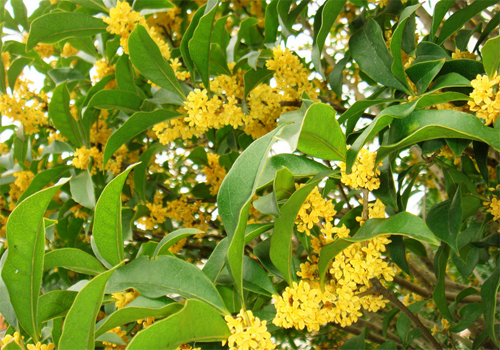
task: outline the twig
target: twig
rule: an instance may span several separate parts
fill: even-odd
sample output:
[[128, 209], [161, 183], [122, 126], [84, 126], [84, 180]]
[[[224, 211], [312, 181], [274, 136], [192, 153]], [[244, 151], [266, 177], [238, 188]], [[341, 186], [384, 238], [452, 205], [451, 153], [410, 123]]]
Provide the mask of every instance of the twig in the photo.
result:
[[369, 217], [368, 199], [369, 195], [369, 191], [368, 189], [364, 189], [362, 190], [363, 194], [363, 206], [362, 219], [363, 221], [367, 221]]
[[429, 341], [435, 349], [442, 349], [442, 347], [431, 334], [428, 330], [422, 323], [418, 317], [414, 314], [400, 301], [394, 295], [393, 291], [387, 290], [380, 282], [377, 278], [372, 278], [370, 281], [376, 288], [379, 293], [381, 294], [404, 313], [417, 327], [423, 334], [425, 338], [429, 340]]

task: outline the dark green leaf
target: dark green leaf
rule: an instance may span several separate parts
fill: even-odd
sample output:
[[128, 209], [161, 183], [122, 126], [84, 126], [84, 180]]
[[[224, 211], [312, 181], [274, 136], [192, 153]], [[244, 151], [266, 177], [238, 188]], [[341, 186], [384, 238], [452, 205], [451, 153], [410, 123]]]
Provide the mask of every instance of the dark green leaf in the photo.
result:
[[196, 228], [184, 228], [186, 229], [181, 229], [168, 233], [158, 244], [153, 255], [153, 258], [157, 258], [157, 256], [163, 254], [173, 245], [179, 241], [190, 236], [197, 234], [204, 233]]
[[165, 61], [157, 45], [143, 26], [137, 25], [133, 32], [131, 34], [128, 42], [130, 59], [137, 70], [148, 79], [155, 84], [159, 86], [175, 93], [185, 100], [185, 95], [178, 81], [175, 76], [175, 74], [169, 63]]
[[134, 94], [138, 92], [138, 90], [134, 83], [135, 76], [135, 72], [128, 55], [124, 54], [121, 55], [116, 64], [115, 70], [116, 72], [116, 81], [119, 88], [123, 91], [134, 93]]
[[278, 11], [277, 7], [278, 3], [278, 0], [273, 0], [266, 6], [265, 17], [265, 25], [264, 29], [265, 33], [265, 43], [275, 43], [279, 25]]
[[495, 74], [498, 70], [500, 63], [500, 54], [499, 56], [500, 48], [500, 36], [488, 40], [481, 50], [483, 58], [483, 62], [485, 70], [489, 78], [492, 79]]
[[490, 337], [497, 346], [500, 346], [499, 342], [495, 334], [495, 315], [497, 304], [497, 293], [500, 286], [500, 265], [497, 264], [496, 268], [493, 272], [484, 283], [481, 289], [481, 297], [483, 302], [484, 308], [484, 317], [486, 324], [487, 331]]
[[446, 14], [455, 3], [455, 0], [444, 0], [437, 2], [435, 6], [434, 11], [432, 18], [432, 21], [430, 35], [431, 40], [436, 40], [435, 35], [437, 32]]
[[414, 64], [406, 70], [406, 73], [410, 79], [414, 82], [417, 87], [417, 93], [421, 94], [425, 91], [444, 65], [445, 61], [444, 59], [439, 59], [441, 60], [423, 62]]
[[37, 43], [41, 42], [51, 44], [55, 43], [67, 38], [76, 37], [82, 37], [94, 35], [106, 31], [107, 25], [101, 19], [80, 13], [64, 12], [53, 12], [44, 15], [36, 19], [32, 22], [26, 47], [27, 51], [31, 50]]
[[58, 317], [65, 316], [71, 307], [78, 293], [74, 291], [62, 290], [55, 290], [44, 294], [40, 296], [39, 300], [38, 311], [38, 320], [42, 323], [53, 319]]
[[170, 349], [175, 349], [184, 343], [197, 342], [213, 342], [226, 340], [231, 334], [224, 320], [214, 308], [197, 300], [188, 300], [182, 310], [175, 314], [163, 320], [155, 322], [154, 324], [136, 334], [126, 348], [132, 350], [136, 349], [139, 350], [147, 349], [151, 350]]
[[247, 256], [244, 256], [244, 260], [243, 279], [244, 288], [253, 292], [271, 297], [273, 295], [277, 294], [273, 284], [261, 266], [254, 260]]
[[141, 133], [142, 132], [157, 124], [173, 118], [183, 116], [180, 113], [162, 109], [161, 109], [150, 112], [139, 112], [135, 113], [116, 131], [111, 135], [106, 144], [103, 157], [103, 163], [105, 166], [107, 162], [116, 151], [125, 143]]
[[23, 193], [18, 200], [19, 203], [23, 201], [26, 198], [32, 195], [41, 190], [46, 186], [51, 183], [55, 182], [64, 175], [68, 172], [71, 167], [63, 165], [61, 166], [57, 166], [38, 173], [33, 179], [27, 189]]
[[347, 63], [351, 60], [350, 54], [346, 54], [334, 67], [330, 73], [328, 79], [329, 84], [332, 90], [337, 96], [337, 97], [341, 98], [343, 92], [342, 91], [343, 82], [344, 82], [343, 72]]
[[[147, 180], [149, 164], [153, 155], [161, 151], [165, 147], [160, 144], [155, 144], [142, 153], [139, 159], [139, 163], [134, 170], [134, 178], [135, 190], [143, 201], [146, 201], [146, 196], [145, 198]], [[109, 139], [108, 142], [109, 145]]]
[[193, 83], [195, 76], [194, 71], [194, 63], [189, 51], [189, 42], [192, 38], [196, 28], [199, 23], [200, 19], [204, 14], [207, 5], [204, 5], [199, 7], [192, 18], [190, 23], [185, 33], [183, 34], [180, 49], [185, 66], [186, 65], [190, 72]]
[[266, 69], [259, 69], [255, 70], [251, 70], [247, 71], [244, 75], [244, 93], [243, 102], [246, 106], [246, 99], [249, 93], [256, 87], [262, 83], [266, 81], [272, 77], [274, 73], [274, 71]]

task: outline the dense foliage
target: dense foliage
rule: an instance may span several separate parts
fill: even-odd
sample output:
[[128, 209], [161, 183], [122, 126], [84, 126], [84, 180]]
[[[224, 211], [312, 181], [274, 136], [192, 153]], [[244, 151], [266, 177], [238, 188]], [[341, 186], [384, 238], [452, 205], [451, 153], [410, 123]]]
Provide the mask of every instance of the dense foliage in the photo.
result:
[[230, 1], [132, 0], [42, 0], [30, 15], [22, 0], [0, 1], [0, 21], [3, 25], [0, 67], [1, 154], [0, 159], [0, 312], [8, 327], [0, 342], [0, 349], [310, 349], [474, 349], [499, 347], [500, 320], [496, 311], [500, 281], [499, 249], [500, 245], [500, 120], [499, 36], [500, 8], [496, 0], [442, 0], [425, 7], [416, 0], [246, 0]]

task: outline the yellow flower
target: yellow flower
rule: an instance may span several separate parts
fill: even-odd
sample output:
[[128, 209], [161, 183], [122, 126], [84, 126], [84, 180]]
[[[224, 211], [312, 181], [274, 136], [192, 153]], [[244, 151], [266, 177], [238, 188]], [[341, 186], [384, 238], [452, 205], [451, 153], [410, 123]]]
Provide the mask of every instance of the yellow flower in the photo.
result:
[[20, 171], [22, 172], [17, 172], [12, 175], [17, 178], [16, 179], [14, 183], [19, 189], [20, 191], [24, 192], [29, 186], [35, 175], [30, 171]]
[[[310, 235], [310, 231], [314, 225], [319, 223], [323, 219], [327, 223], [331, 222], [336, 213], [332, 201], [322, 197], [317, 188], [314, 188], [302, 205], [297, 216], [295, 223], [299, 232], [306, 232], [307, 235]], [[296, 189], [302, 188], [306, 184], [296, 185]]]
[[341, 179], [342, 183], [355, 189], [364, 188], [372, 191], [378, 189], [380, 186], [380, 181], [377, 176], [380, 175], [380, 171], [375, 168], [376, 152], [370, 152], [366, 149], [361, 149], [356, 160], [351, 169], [351, 174], [346, 174], [346, 165], [344, 162], [340, 162], [339, 166], [341, 170], [342, 179]]
[[[471, 111], [475, 111], [477, 117], [485, 120], [485, 125], [489, 125], [495, 123], [500, 112], [500, 92], [498, 88], [500, 87], [500, 77], [495, 73], [494, 77], [490, 80], [487, 75], [481, 76], [482, 75], [477, 75], [476, 79], [472, 80], [471, 84], [474, 89], [470, 96], [474, 101], [468, 101]], [[497, 86], [495, 94], [493, 87]]]
[[67, 43], [64, 44], [62, 52], [62, 56], [67, 57], [73, 56], [77, 54], [80, 51], [78, 50], [72, 46], [71, 45], [71, 44], [67, 42]]
[[56, 347], [55, 346], [53, 343], [45, 344], [42, 345], [39, 341], [36, 345], [28, 344], [27, 347], [28, 350], [52, 350]]
[[500, 201], [499, 201], [497, 196], [495, 195], [493, 195], [490, 201], [491, 202], [484, 202], [483, 205], [485, 205], [489, 207], [486, 211], [490, 213], [494, 216], [493, 220], [499, 220], [500, 218]]
[[220, 166], [219, 161], [219, 156], [211, 153], [207, 153], [208, 163], [206, 167], [202, 170], [206, 177], [206, 181], [210, 186], [210, 193], [213, 195], [217, 195], [221, 184], [224, 179], [226, 175], [226, 171], [224, 167]]
[[83, 208], [82, 205], [78, 204], [70, 208], [70, 211], [75, 214], [75, 218], [80, 218], [85, 219], [87, 218], [89, 214], [85, 212], [82, 211]]
[[[271, 335], [267, 330], [266, 321], [261, 321], [258, 317], [254, 317], [252, 311], [247, 311], [241, 310], [239, 314], [235, 317], [231, 316], [226, 316], [225, 319], [230, 330], [231, 334], [227, 340], [228, 344], [230, 350], [271, 350], [276, 348], [276, 346], [271, 339]], [[226, 341], [222, 341], [224, 346]], [[248, 320], [250, 324], [245, 323]]]
[[452, 52], [452, 58], [455, 59], [469, 59], [476, 60], [476, 56], [477, 57], [474, 53], [471, 53], [467, 51], [463, 51], [463, 52], [458, 49], [457, 48], [453, 54]]
[[112, 297], [117, 300], [115, 304], [118, 309], [125, 307], [127, 305], [140, 295], [140, 293], [133, 289], [131, 291], [112, 293]]
[[54, 53], [54, 48], [52, 44], [44, 44], [40, 43], [35, 46], [35, 49], [42, 59], [45, 58], [47, 58], [53, 55]]
[[147, 317], [149, 318], [137, 320], [137, 323], [140, 324], [142, 323], [143, 327], [146, 328], [150, 326], [150, 325], [154, 323], [155, 317]]
[[74, 159], [73, 157], [72, 164], [77, 168], [82, 169], [86, 169], [90, 161], [90, 157], [93, 157], [94, 162], [93, 162], [91, 174], [95, 174], [98, 170], [103, 172], [103, 155], [96, 147], [92, 147], [89, 151], [85, 146], [81, 146], [83, 147], [77, 149], [74, 154]]
[[[118, 335], [124, 342], [128, 342], [128, 338], [126, 334], [127, 332], [122, 330], [121, 327], [116, 327], [107, 332], [108, 333], [114, 333]], [[125, 349], [125, 345], [120, 345], [108, 342], [103, 342], [103, 345], [106, 345], [105, 350], [123, 350]]]
[[4, 346], [11, 342], [14, 342], [20, 345], [22, 342], [23, 336], [22, 338], [19, 332], [15, 332], [14, 335], [5, 335], [5, 337], [1, 339], [0, 340], [0, 349], [4, 348], [2, 347]]

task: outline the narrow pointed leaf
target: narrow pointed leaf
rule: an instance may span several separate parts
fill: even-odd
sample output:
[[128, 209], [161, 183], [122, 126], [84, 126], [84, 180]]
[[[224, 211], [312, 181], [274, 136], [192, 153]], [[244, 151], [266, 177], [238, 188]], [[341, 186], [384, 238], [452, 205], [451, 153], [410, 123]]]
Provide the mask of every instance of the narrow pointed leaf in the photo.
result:
[[143, 26], [137, 25], [133, 32], [131, 34], [128, 42], [130, 59], [137, 70], [148, 79], [155, 84], [159, 86], [175, 93], [185, 100], [185, 96], [172, 68], [171, 68], [169, 63], [164, 59], [157, 45]]
[[69, 92], [66, 86], [66, 81], [55, 88], [53, 95], [49, 104], [49, 116], [57, 129], [58, 131], [74, 145], [80, 147], [82, 144], [82, 136], [77, 122], [71, 114], [69, 105], [70, 101], [70, 97]]
[[129, 173], [135, 165], [132, 165], [110, 182], [104, 189], [96, 205], [93, 229], [93, 237], [97, 250], [104, 260], [113, 266], [120, 264], [124, 258], [124, 245], [122, 233], [121, 210], [121, 191]]
[[64, 322], [62, 333], [59, 343], [58, 349], [62, 350], [79, 349], [93, 349], [95, 338], [95, 323], [104, 295], [104, 291], [108, 280], [115, 271], [115, 268], [97, 276], [88, 283], [79, 291], [71, 308]]
[[26, 198], [32, 195], [41, 190], [46, 186], [51, 183], [55, 182], [64, 175], [68, 173], [68, 172], [71, 167], [63, 165], [64, 166], [57, 166], [38, 173], [33, 179], [27, 189], [26, 189], [18, 200], [19, 203], [23, 201]]
[[158, 244], [152, 257], [155, 258], [165, 252], [173, 245], [179, 241], [190, 236], [197, 234], [203, 233], [204, 232], [194, 228], [184, 228], [186, 229], [181, 229], [174, 231], [170, 233], [161, 240]]
[[491, 80], [495, 74], [498, 70], [500, 63], [500, 54], [499, 56], [500, 48], [500, 36], [495, 37], [495, 38], [488, 40], [481, 50], [483, 57], [483, 62], [485, 70], [488, 76]]
[[498, 346], [500, 346], [498, 339], [495, 334], [495, 316], [497, 305], [497, 295], [500, 285], [500, 266], [497, 266], [493, 272], [484, 283], [481, 289], [481, 297], [483, 302], [484, 308], [484, 317], [486, 324], [487, 331], [490, 337], [494, 342]]
[[9, 249], [2, 271], [2, 278], [9, 292], [10, 300], [20, 324], [23, 328], [36, 342], [39, 338], [38, 301], [42, 281], [43, 271], [45, 239], [45, 231], [43, 219], [46, 209], [54, 195], [65, 182], [60, 181], [57, 185], [41, 191], [29, 197], [19, 204], [10, 214], [6, 229]]
[[40, 296], [39, 300], [39, 304], [38, 317], [40, 323], [46, 322], [55, 318], [65, 316], [73, 304], [74, 300], [78, 293], [74, 291], [62, 290], [55, 290], [44, 294]]

